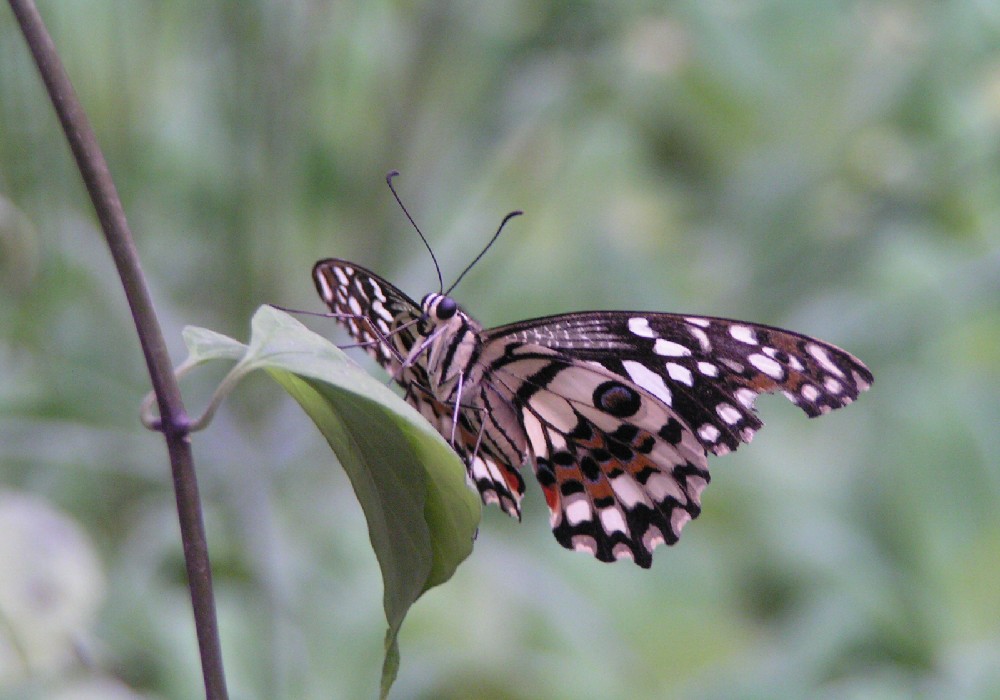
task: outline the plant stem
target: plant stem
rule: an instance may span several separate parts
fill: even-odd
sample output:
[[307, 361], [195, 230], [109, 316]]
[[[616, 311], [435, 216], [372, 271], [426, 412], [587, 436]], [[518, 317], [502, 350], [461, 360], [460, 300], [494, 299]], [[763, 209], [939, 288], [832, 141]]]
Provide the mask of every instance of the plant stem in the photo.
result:
[[123, 209], [103, 154], [45, 26], [32, 0], [9, 0], [54, 106], [92, 201], [125, 291], [145, 358], [161, 416], [159, 428], [164, 435], [170, 459], [185, 559], [201, 658], [206, 697], [210, 700], [226, 700], [227, 695], [218, 630], [209, 559], [192, 453], [188, 436], [189, 424], [167, 350], [144, 278]]

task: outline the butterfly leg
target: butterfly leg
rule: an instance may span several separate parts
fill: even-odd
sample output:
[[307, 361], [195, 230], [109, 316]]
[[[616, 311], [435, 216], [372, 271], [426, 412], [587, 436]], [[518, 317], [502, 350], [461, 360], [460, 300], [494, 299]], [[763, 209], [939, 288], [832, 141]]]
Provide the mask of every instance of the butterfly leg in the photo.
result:
[[[363, 317], [369, 328], [376, 339], [363, 344], [365, 345], [373, 345], [387, 348], [401, 365], [404, 361], [404, 359], [399, 351], [393, 343], [389, 342], [389, 337], [385, 334], [367, 317]], [[398, 333], [405, 329], [409, 324], [404, 324], [393, 331], [392, 334]]]
[[485, 420], [480, 419], [480, 425], [475, 443], [474, 444], [470, 459], [473, 460], [478, 456], [479, 452], [485, 432], [486, 424]]
[[393, 380], [399, 381], [403, 371], [413, 366], [421, 355], [430, 348], [433, 343], [441, 334], [446, 329], [440, 328], [433, 333], [425, 338], [421, 344], [411, 349], [405, 358], [399, 355], [400, 363], [393, 373]]
[[451, 428], [450, 443], [454, 449], [455, 444], [456, 432], [458, 425], [459, 413], [461, 406], [461, 400], [464, 376], [464, 372], [459, 372], [457, 376], [457, 380], [455, 397]]

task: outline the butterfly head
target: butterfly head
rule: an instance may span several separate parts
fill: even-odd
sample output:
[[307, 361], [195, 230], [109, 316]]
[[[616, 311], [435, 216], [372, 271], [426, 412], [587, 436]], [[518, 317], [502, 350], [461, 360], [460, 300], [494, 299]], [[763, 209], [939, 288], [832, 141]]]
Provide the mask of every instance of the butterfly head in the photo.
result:
[[424, 317], [429, 321], [434, 324], [446, 322], [455, 316], [458, 310], [458, 306], [455, 300], [449, 296], [437, 293], [429, 293], [422, 299], [421, 306]]

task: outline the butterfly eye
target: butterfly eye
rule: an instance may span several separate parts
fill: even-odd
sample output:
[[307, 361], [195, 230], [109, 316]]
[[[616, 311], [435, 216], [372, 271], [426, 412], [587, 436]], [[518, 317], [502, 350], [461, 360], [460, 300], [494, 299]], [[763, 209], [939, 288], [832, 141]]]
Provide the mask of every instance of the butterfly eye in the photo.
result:
[[457, 310], [457, 304], [451, 297], [445, 296], [440, 299], [435, 310], [435, 314], [439, 320], [446, 320], [454, 316]]

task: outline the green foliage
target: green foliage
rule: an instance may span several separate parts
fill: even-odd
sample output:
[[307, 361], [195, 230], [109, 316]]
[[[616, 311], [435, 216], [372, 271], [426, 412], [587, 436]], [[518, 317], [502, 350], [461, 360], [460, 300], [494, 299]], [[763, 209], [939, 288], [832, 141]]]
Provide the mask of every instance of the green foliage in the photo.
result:
[[[766, 428], [738, 454], [714, 460], [703, 514], [649, 571], [598, 563], [558, 547], [548, 530], [546, 509], [530, 477], [522, 525], [486, 507], [474, 556], [410, 611], [400, 640], [406, 653], [393, 698], [502, 698], [996, 697], [1000, 692], [999, 510], [1000, 396], [1000, 81], [996, 54], [1000, 17], [990, 3], [589, 2], [121, 2], [64, 0], [41, 8], [110, 160], [175, 358], [182, 358], [181, 328], [195, 323], [238, 337], [263, 302], [320, 310], [308, 273], [315, 259], [336, 255], [370, 267], [417, 297], [437, 284], [426, 253], [382, 184], [388, 169], [402, 171], [396, 184], [452, 280], [512, 208], [525, 210], [456, 291], [460, 302], [488, 326], [534, 315], [592, 308], [638, 308], [724, 315], [794, 328], [842, 345], [872, 366], [877, 384], [853, 406], [813, 422], [779, 399], [760, 401]], [[165, 450], [134, 416], [149, 385], [120, 290], [57, 125], [9, 12], [0, 9], [0, 478], [6, 490], [26, 492], [74, 520], [97, 547], [105, 587], [98, 620], [79, 631], [89, 659], [138, 693], [164, 698], [196, 698], [200, 684]], [[370, 698], [378, 680], [384, 629], [379, 571], [351, 485], [297, 405], [251, 375], [193, 442], [204, 497], [230, 688], [239, 698]], [[189, 408], [205, 405], [214, 387], [210, 367], [183, 385]], [[71, 659], [43, 679], [53, 687], [69, 682], [81, 666]], [[309, 326], [331, 336], [333, 322], [315, 320]], [[0, 679], [16, 695], [20, 674]]]

